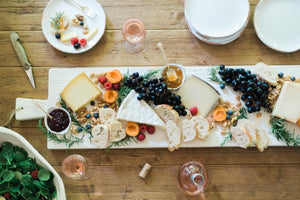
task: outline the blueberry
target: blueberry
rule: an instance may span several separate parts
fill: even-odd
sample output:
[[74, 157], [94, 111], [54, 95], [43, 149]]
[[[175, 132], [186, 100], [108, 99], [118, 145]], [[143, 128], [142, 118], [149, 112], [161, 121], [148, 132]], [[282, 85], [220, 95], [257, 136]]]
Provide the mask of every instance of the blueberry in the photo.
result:
[[138, 78], [138, 82], [142, 82], [144, 78], [142, 77], [144, 76], [139, 76]]
[[145, 81], [143, 84], [143, 86], [147, 88], [148, 86], [149, 88], [149, 82]]
[[147, 92], [145, 88], [141, 88], [141, 93], [146, 93]]
[[149, 100], [149, 96], [146, 94], [142, 94], [143, 100]]
[[228, 115], [232, 115], [233, 113], [232, 109], [231, 111], [230, 109], [227, 113]]
[[281, 72], [279, 72], [278, 75], [279, 78], [282, 78], [284, 74]]
[[253, 113], [254, 112], [253, 107], [248, 107], [248, 111], [249, 113]]
[[251, 94], [253, 92], [253, 88], [252, 87], [248, 87], [246, 90], [246, 91], [247, 94]]
[[225, 71], [220, 69], [218, 72], [218, 74], [222, 76], [223, 74], [224, 76]]
[[184, 110], [183, 112], [182, 110], [182, 116], [186, 116], [187, 114], [188, 113]]
[[137, 100], [142, 100], [143, 98], [142, 94], [139, 94], [137, 98]]
[[109, 106], [108, 105], [104, 105], [103, 108], [108, 108]]
[[58, 33], [55, 34], [56, 39], [60, 39], [61, 37], [62, 36]]
[[245, 106], [249, 108], [252, 104], [252, 102], [251, 101], [247, 101], [245, 105], [247, 105]]
[[135, 89], [135, 92], [139, 93], [141, 90], [141, 88], [137, 86], [138, 87], [135, 87], [134, 91]]
[[82, 21], [80, 21], [80, 25], [83, 26], [84, 24], [84, 22]]
[[176, 104], [173, 108], [176, 110], [179, 110], [179, 106], [177, 105]]
[[82, 127], [81, 126], [77, 128], [77, 131], [80, 132], [82, 131]]
[[182, 104], [181, 106], [180, 104], [179, 109], [183, 111], [184, 109], [185, 111], [185, 108]]
[[230, 115], [228, 113], [226, 116], [227, 121], [229, 118], [230, 120]]
[[91, 129], [91, 125], [87, 124], [89, 125], [86, 125], [86, 129]]
[[225, 84], [223, 82], [220, 86], [221, 89], [224, 89], [225, 88]]
[[247, 95], [242, 95], [241, 98], [244, 102], [247, 98]]
[[168, 105], [172, 105], [172, 102], [174, 102], [170, 99], [168, 99], [167, 102]]
[[260, 106], [256, 106], [256, 110], [258, 113], [261, 109], [261, 107]]
[[90, 104], [90, 105], [94, 106], [95, 105], [95, 101], [91, 101]]
[[252, 96], [248, 96], [247, 99], [251, 101], [252, 99], [253, 101], [253, 97]]
[[135, 78], [138, 78], [139, 77], [139, 73], [137, 72], [135, 72], [131, 75]]
[[290, 78], [291, 81], [295, 81], [296, 78], [294, 76]]
[[220, 71], [221, 70], [224, 70], [225, 68], [225, 66], [223, 64], [219, 66]]
[[226, 83], [228, 83], [228, 84], [232, 81], [229, 77], [227, 80], [226, 78]]
[[255, 106], [260, 107], [261, 106], [261, 102], [259, 101], [258, 101], [254, 103], [257, 105]]
[[161, 83], [164, 82], [164, 78], [162, 77], [160, 77], [159, 80]]
[[181, 100], [181, 96], [177, 95], [178, 96], [175, 96], [176, 101], [180, 101]]
[[99, 118], [99, 114], [97, 113], [95, 113], [93, 114], [95, 118]]
[[80, 47], [80, 43], [76, 43], [75, 45], [74, 43], [74, 48], [77, 49], [81, 48]]
[[87, 114], [86, 117], [86, 118], [90, 118], [91, 116], [91, 114]]

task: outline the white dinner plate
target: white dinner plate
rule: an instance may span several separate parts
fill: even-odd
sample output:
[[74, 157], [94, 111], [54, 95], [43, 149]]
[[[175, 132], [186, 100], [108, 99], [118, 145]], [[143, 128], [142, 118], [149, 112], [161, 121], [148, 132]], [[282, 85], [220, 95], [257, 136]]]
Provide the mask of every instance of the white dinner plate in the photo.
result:
[[254, 14], [254, 25], [256, 33], [259, 38], [264, 44], [273, 49], [282, 52], [294, 52], [300, 49], [300, 0], [261, 0], [256, 7]]
[[250, 6], [248, 0], [190, 0], [186, 0], [185, 5], [185, 17], [194, 28], [202, 35], [208, 37], [221, 38], [231, 36], [235, 34], [247, 23], [249, 16]]
[[[88, 17], [78, 8], [70, 4], [63, 0], [51, 0], [47, 5], [43, 12], [42, 23], [42, 30], [45, 37], [48, 42], [55, 48], [63, 52], [68, 53], [76, 54], [85, 52], [89, 50], [97, 44], [103, 35], [105, 30], [106, 22], [106, 17], [103, 9], [101, 5], [95, 0], [74, 0], [84, 6], [91, 8], [96, 11], [97, 15], [96, 17], [92, 19]], [[60, 40], [55, 38], [55, 34], [53, 33], [53, 29], [50, 24], [51, 17], [54, 17], [56, 12], [62, 12], [69, 17], [69, 25], [64, 33], [73, 32], [77, 32], [79, 40], [85, 36], [82, 32], [83, 28], [82, 26], [73, 26], [71, 23], [76, 14], [80, 14], [84, 16], [84, 22], [89, 28], [89, 32], [96, 28], [98, 29], [95, 35], [91, 37], [92, 38], [87, 41], [87, 45], [78, 49], [74, 48], [70, 41], [64, 43]]]

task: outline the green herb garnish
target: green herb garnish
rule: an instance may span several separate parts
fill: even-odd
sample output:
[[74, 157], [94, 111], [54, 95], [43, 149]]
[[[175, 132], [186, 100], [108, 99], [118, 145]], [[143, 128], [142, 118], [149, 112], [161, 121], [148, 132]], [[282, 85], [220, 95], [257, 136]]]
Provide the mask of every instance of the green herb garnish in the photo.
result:
[[221, 147], [223, 147], [226, 142], [230, 140], [231, 142], [232, 138], [232, 135], [230, 131], [228, 133], [227, 131], [227, 136], [226, 136], [221, 144]]
[[136, 137], [134, 137], [126, 135], [126, 137], [121, 140], [116, 142], [112, 142], [106, 149], [107, 150], [112, 149], [110, 148], [114, 147], [126, 146], [133, 142], [137, 143], [137, 141]]
[[295, 137], [295, 132], [291, 133], [286, 127], [286, 123], [283, 119], [272, 116], [271, 120], [270, 122], [272, 126], [271, 131], [274, 134], [278, 141], [282, 140], [283, 141], [289, 146], [292, 145], [296, 147], [300, 144], [300, 136]]
[[218, 67], [211, 67], [210, 66], [209, 71], [208, 73], [210, 77], [208, 78], [211, 80], [215, 82], [218, 82], [220, 84], [224, 83], [217, 74], [218, 72]]
[[21, 147], [15, 146], [8, 142], [4, 142], [1, 147], [0, 160], [0, 194], [9, 193], [11, 198], [9, 199], [27, 200], [32, 199], [30, 200], [52, 199], [57, 197], [56, 190], [53, 180], [55, 176], [49, 171], [37, 164], [35, 159], [28, 157], [28, 153]]
[[59, 137], [55, 134], [48, 131], [42, 126], [42, 121], [40, 118], [39, 122], [38, 127], [43, 133], [43, 134], [47, 135], [47, 138], [51, 141], [58, 143], [65, 143], [68, 148], [69, 149], [72, 145], [77, 143], [77, 144], [82, 142], [83, 138], [83, 137], [80, 138], [73, 136], [72, 132], [68, 137], [67, 134], [65, 134], [61, 137]]
[[50, 22], [52, 27], [57, 30], [61, 29], [60, 28], [60, 18], [63, 16], [64, 12], [59, 11], [58, 13], [57, 11], [55, 17], [51, 17], [50, 19], [52, 20]]

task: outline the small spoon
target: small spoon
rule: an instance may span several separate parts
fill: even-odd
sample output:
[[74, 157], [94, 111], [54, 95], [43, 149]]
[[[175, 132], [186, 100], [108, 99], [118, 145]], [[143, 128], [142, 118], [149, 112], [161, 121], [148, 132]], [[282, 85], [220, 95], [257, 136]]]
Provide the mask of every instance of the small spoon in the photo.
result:
[[173, 69], [169, 67], [169, 63], [167, 58], [165, 54], [165, 52], [163, 46], [161, 42], [160, 42], [158, 43], [157, 44], [157, 45], [161, 52], [166, 63], [167, 68], [167, 72], [166, 73], [168, 77], [168, 79], [170, 82], [174, 82], [177, 81], [178, 77], [174, 69]]
[[42, 111], [52, 120], [53, 117], [41, 107], [41, 106], [36, 100], [32, 100], [33, 104], [37, 107]]

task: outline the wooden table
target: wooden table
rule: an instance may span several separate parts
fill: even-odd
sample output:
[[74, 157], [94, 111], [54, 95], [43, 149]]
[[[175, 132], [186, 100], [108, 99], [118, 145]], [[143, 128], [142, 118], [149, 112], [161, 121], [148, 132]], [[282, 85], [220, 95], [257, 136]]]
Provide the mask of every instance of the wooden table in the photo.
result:
[[[274, 51], [265, 46], [256, 36], [253, 26], [253, 12], [258, 0], [250, 0], [251, 8], [251, 17], [247, 28], [241, 37], [228, 45], [220, 46], [214, 46], [206, 44], [200, 41], [189, 32], [185, 24], [183, 8], [184, 0], [98, 0], [102, 5], [107, 16], [107, 25], [105, 34], [99, 43], [91, 51], [78, 55], [72, 55], [59, 52], [50, 46], [46, 41], [41, 31], [41, 17], [48, 0], [13, 0], [7, 1], [1, 0], [0, 5], [0, 62], [0, 124], [4, 123], [9, 112], [14, 109], [16, 97], [47, 99], [48, 69], [59, 67], [79, 67], [160, 66], [164, 64], [161, 54], [155, 44], [160, 41], [164, 44], [167, 56], [171, 62], [185, 65], [253, 65], [260, 61], [270, 64], [300, 64], [300, 52], [285, 54]], [[23, 135], [54, 167], [63, 178], [65, 185], [68, 200], [104, 199], [158, 199], [198, 199], [184, 196], [177, 186], [176, 173], [180, 165], [188, 161], [195, 160], [202, 162], [208, 169], [210, 176], [210, 183], [206, 193], [208, 199], [300, 199], [300, 150], [292, 147], [272, 147], [260, 153], [254, 148], [243, 150], [239, 148], [212, 148], [180, 149], [171, 153], [166, 149], [110, 150], [70, 150], [66, 151], [46, 149], [46, 138], [37, 127], [37, 121], [31, 121], [23, 122], [13, 121], [12, 129]], [[122, 24], [128, 18], [134, 16], [140, 18], [146, 26], [149, 46], [144, 54], [137, 56], [131, 55], [125, 50], [121, 33]], [[62, 175], [60, 164], [65, 157], [74, 153], [79, 153], [90, 157], [96, 166], [95, 175], [87, 181], [73, 181], [66, 178]], [[17, 31], [20, 36], [33, 68], [37, 90], [33, 90], [10, 42], [9, 35], [10, 31]], [[146, 180], [139, 179], [138, 174], [145, 162], [151, 163], [152, 170]]]

